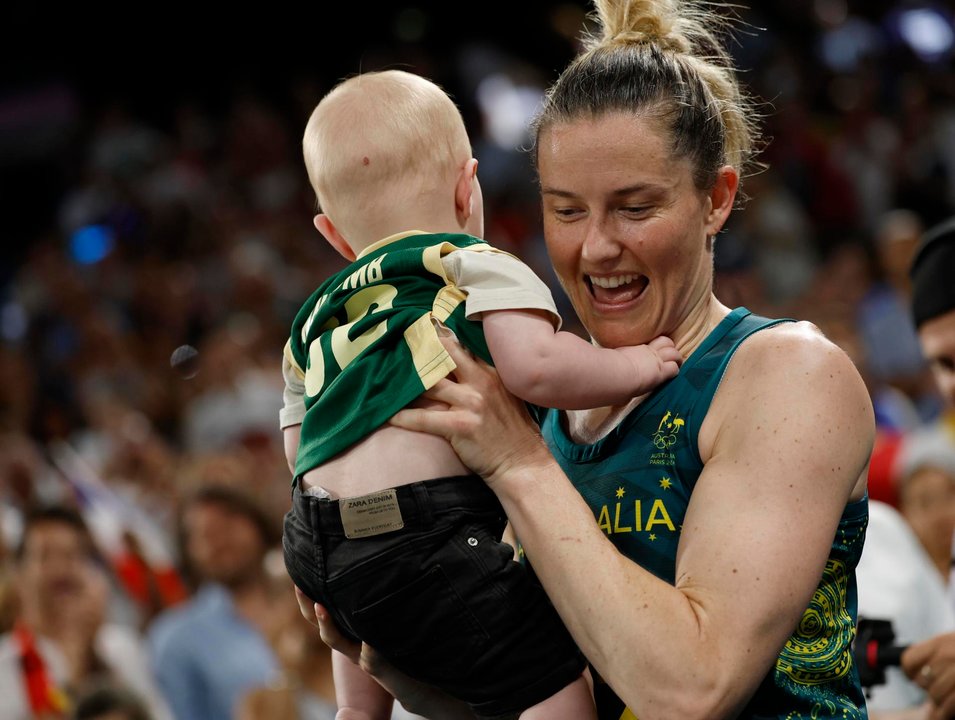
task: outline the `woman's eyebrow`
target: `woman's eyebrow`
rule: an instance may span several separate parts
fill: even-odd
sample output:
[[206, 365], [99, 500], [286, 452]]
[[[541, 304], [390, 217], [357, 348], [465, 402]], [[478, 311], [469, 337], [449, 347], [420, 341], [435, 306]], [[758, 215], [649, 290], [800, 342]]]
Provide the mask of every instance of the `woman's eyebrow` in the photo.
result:
[[[636, 184], [617, 189], [611, 191], [610, 194], [614, 196], [623, 196], [646, 191], [651, 191], [657, 189], [656, 185], [645, 183]], [[576, 198], [579, 194], [558, 188], [545, 186], [541, 188], [541, 195], [549, 195], [566, 198]]]
[[569, 191], [550, 187], [541, 187], [541, 195], [550, 195], [567, 198], [576, 198], [577, 194]]
[[623, 196], [656, 189], [656, 186], [646, 183], [640, 183], [614, 190], [611, 194], [615, 196]]

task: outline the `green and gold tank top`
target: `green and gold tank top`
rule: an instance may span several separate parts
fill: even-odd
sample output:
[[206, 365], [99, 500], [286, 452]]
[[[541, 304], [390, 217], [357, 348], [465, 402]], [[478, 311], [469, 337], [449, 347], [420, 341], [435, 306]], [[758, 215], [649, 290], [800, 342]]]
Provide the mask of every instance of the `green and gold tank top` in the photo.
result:
[[[674, 583], [676, 553], [686, 508], [703, 465], [698, 452], [698, 433], [724, 372], [737, 347], [755, 332], [785, 321], [765, 319], [739, 307], [724, 318], [683, 365], [678, 376], [663, 385], [623, 419], [611, 433], [592, 445], [575, 444], [562, 427], [558, 412], [550, 409], [542, 420], [542, 433], [555, 457], [592, 510], [597, 524], [622, 553], [668, 583]], [[823, 576], [798, 626], [740, 718], [784, 720], [847, 720], [867, 717], [864, 699], [851, 651], [856, 625], [857, 599], [854, 570], [861, 555], [868, 516], [867, 498], [848, 504], [840, 520]], [[606, 685], [598, 682], [596, 690], [600, 720], [627, 720], [635, 717]]]

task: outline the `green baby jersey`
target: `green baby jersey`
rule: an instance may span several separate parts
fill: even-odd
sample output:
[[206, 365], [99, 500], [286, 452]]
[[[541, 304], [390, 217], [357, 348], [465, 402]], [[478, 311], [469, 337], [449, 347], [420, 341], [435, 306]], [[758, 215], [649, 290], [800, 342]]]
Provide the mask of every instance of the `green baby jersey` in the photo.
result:
[[[726, 367], [740, 343], [755, 332], [781, 322], [758, 317], [739, 307], [727, 316], [684, 363], [678, 376], [660, 387], [626, 417], [610, 434], [590, 446], [573, 443], [560, 424], [558, 412], [551, 410], [543, 418], [542, 433], [555, 457], [594, 513], [596, 522], [621, 552], [666, 582], [674, 583], [676, 553], [686, 509], [696, 481], [704, 467], [698, 453], [698, 433]], [[796, 630], [789, 639], [774, 665], [739, 718], [793, 720], [847, 720], [867, 717], [862, 692], [850, 647], [855, 634], [857, 599], [854, 570], [861, 555], [868, 516], [867, 498], [848, 505], [842, 516], [821, 581]], [[600, 720], [627, 720], [635, 717], [604, 683], [596, 684]]]
[[295, 471], [296, 477], [327, 461], [386, 423], [390, 417], [453, 370], [455, 365], [441, 343], [431, 317], [436, 318], [453, 330], [463, 344], [487, 362], [491, 362], [480, 322], [465, 319], [465, 294], [448, 279], [440, 258], [458, 249], [499, 252], [481, 240], [467, 235], [419, 233], [371, 245], [354, 263], [324, 282], [303, 305], [294, 320], [285, 355], [305, 380], [305, 410]]

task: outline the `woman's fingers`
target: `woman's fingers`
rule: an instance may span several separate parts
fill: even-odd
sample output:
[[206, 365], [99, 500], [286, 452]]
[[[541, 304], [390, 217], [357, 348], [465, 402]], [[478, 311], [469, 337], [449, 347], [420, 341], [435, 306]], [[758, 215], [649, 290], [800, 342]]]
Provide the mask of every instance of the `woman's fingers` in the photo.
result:
[[481, 366], [490, 367], [477, 358], [455, 338], [451, 336], [439, 336], [440, 340], [457, 366], [458, 366], [454, 373], [457, 378], [462, 381], [467, 381], [469, 376], [480, 370]]
[[389, 423], [390, 425], [412, 431], [421, 432], [448, 438], [450, 437], [450, 429], [438, 414], [445, 412], [435, 408], [417, 408], [409, 407], [400, 411], [390, 418]]
[[315, 610], [315, 603], [302, 591], [296, 586], [294, 586], [295, 596], [301, 612], [306, 621], [315, 626], [318, 627]]
[[433, 434], [448, 440], [462, 461], [473, 471], [488, 480], [503, 467], [529, 452], [539, 452], [542, 447], [539, 434], [528, 416], [524, 403], [513, 396], [503, 385], [494, 368], [473, 356], [453, 339], [442, 337], [442, 341], [457, 366], [452, 378], [443, 378], [422, 396], [434, 405], [424, 407], [417, 405], [405, 408], [390, 419], [391, 424], [405, 429]]
[[313, 602], [305, 593], [295, 586], [295, 596], [301, 612], [307, 621], [318, 628], [321, 638], [325, 644], [341, 653], [357, 664], [360, 660], [362, 645], [347, 638], [343, 635], [324, 607], [318, 603]]
[[428, 400], [440, 402], [442, 407], [432, 409], [442, 410], [453, 409], [472, 405], [480, 399], [472, 388], [463, 382], [457, 382], [448, 378], [439, 381], [431, 388], [424, 393], [424, 397]]
[[319, 629], [320, 635], [324, 643], [333, 649], [339, 652], [358, 665], [362, 654], [362, 643], [348, 639], [343, 635], [324, 607], [318, 603], [314, 603], [314, 616]]

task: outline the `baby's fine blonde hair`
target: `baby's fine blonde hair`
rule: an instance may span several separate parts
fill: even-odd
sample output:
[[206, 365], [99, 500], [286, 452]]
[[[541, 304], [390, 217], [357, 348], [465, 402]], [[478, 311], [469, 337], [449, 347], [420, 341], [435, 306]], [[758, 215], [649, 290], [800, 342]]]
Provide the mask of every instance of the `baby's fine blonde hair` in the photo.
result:
[[330, 91], [315, 108], [307, 124], [303, 138], [304, 160], [319, 206], [345, 236], [358, 235], [371, 222], [378, 223], [395, 203], [413, 203], [421, 196], [445, 184], [471, 157], [471, 149], [461, 114], [451, 99], [439, 86], [420, 76], [396, 70], [361, 74], [343, 81]]

